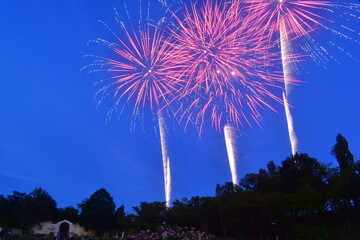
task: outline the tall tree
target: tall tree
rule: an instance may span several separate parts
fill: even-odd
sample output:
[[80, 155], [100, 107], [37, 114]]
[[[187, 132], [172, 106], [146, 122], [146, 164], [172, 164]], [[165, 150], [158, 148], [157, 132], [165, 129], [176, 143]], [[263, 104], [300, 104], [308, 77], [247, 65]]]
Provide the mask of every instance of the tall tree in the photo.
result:
[[8, 195], [6, 201], [6, 210], [5, 217], [3, 220], [4, 224], [3, 226], [11, 228], [15, 228], [26, 229], [26, 227], [30, 224], [31, 220], [31, 213], [29, 210], [29, 199], [27, 194], [14, 191], [12, 195]]
[[223, 185], [217, 184], [215, 189], [217, 201], [218, 203], [219, 222], [221, 225], [222, 230], [224, 238], [226, 239], [228, 238], [229, 230], [229, 221], [226, 215], [225, 210], [227, 205], [241, 189], [238, 185], [234, 185], [234, 184], [230, 182], [227, 182]]
[[12, 228], [19, 228], [27, 231], [30, 226], [40, 221], [53, 220], [55, 216], [56, 212], [56, 202], [52, 198], [47, 192], [40, 188], [35, 188], [30, 194], [22, 193], [15, 191], [10, 195], [5, 198], [4, 197], [0, 198], [0, 209], [2, 209], [0, 216], [0, 224], [5, 227]]
[[7, 210], [8, 202], [7, 198], [2, 195], [0, 195], [0, 226], [4, 226], [5, 225], [4, 221], [7, 215]]
[[129, 223], [128, 223], [125, 211], [125, 209], [124, 205], [122, 205], [115, 211], [116, 219], [116, 227], [117, 229], [122, 231], [126, 230], [129, 226]]
[[269, 175], [273, 176], [276, 172], [276, 168], [277, 170], [275, 163], [273, 161], [269, 161], [271, 162], [268, 162], [267, 167], [269, 174]]
[[339, 133], [336, 138], [336, 144], [332, 148], [331, 154], [337, 159], [339, 166], [339, 175], [335, 174], [331, 180], [330, 187], [331, 192], [337, 200], [339, 204], [348, 205], [359, 205], [360, 199], [360, 190], [358, 187], [360, 183], [360, 177], [358, 173], [358, 163], [355, 164], [354, 157], [349, 148], [349, 145], [346, 139]]
[[336, 158], [339, 164], [340, 170], [340, 174], [344, 177], [348, 177], [354, 174], [355, 172], [355, 164], [353, 155], [350, 151], [349, 149], [349, 145], [346, 139], [340, 134], [338, 134], [336, 138], [336, 143], [332, 148], [331, 154]]
[[272, 176], [271, 176], [263, 169], [259, 169], [259, 171], [258, 173], [254, 173], [246, 174], [244, 178], [242, 179], [241, 180], [240, 185], [245, 189], [243, 190], [259, 191], [264, 192], [269, 191], [273, 191], [273, 189], [269, 189], [267, 185], [270, 183], [269, 181]]
[[286, 158], [282, 163], [282, 165], [279, 169], [281, 180], [282, 191], [286, 193], [291, 193], [295, 192], [300, 188], [306, 185], [310, 186], [317, 191], [324, 191], [325, 187], [324, 176], [325, 175], [324, 170], [321, 164], [314, 158], [310, 157], [306, 154], [294, 154], [296, 155]]
[[54, 220], [56, 215], [57, 210], [56, 208], [57, 204], [54, 199], [50, 196], [48, 192], [47, 192], [41, 188], [35, 188], [29, 195], [29, 206], [32, 216], [33, 221], [45, 221]]
[[333, 203], [339, 210], [345, 218], [348, 228], [351, 229], [352, 227], [352, 223], [351, 219], [352, 211], [349, 209], [353, 206], [360, 206], [360, 191], [359, 187], [360, 181], [360, 177], [357, 173], [357, 163], [355, 163], [353, 154], [350, 152], [348, 141], [339, 133], [336, 138], [336, 144], [332, 148], [331, 153], [336, 159], [339, 165], [339, 171], [334, 173], [330, 180], [329, 187], [329, 195], [333, 202]]
[[115, 203], [113, 199], [109, 193], [103, 188], [102, 188], [91, 194], [90, 198], [86, 199], [79, 204], [78, 205], [80, 209], [79, 222], [82, 225], [86, 228], [96, 230], [97, 234], [101, 234], [103, 232], [114, 228], [116, 223], [115, 212]]

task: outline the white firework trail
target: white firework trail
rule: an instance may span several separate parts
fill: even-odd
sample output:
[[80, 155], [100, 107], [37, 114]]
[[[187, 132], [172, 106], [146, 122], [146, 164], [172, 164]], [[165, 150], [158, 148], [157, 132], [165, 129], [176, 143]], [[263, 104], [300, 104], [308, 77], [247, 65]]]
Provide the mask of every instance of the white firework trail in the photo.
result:
[[168, 155], [166, 140], [166, 129], [165, 122], [163, 118], [159, 112], [158, 115], [158, 119], [160, 135], [161, 148], [162, 152], [163, 167], [164, 175], [165, 198], [166, 202], [166, 205], [169, 209], [171, 202], [171, 178], [170, 163], [170, 159]]
[[[294, 71], [294, 65], [291, 65], [290, 46], [290, 41], [285, 21], [280, 19], [285, 16], [279, 16], [280, 22], [279, 30], [280, 34], [280, 42], [285, 89], [283, 92], [283, 98], [291, 147], [293, 156], [298, 150], [298, 139], [294, 127], [293, 117], [290, 110], [289, 99], [291, 89], [290, 80]], [[359, 44], [360, 42], [356, 37], [352, 39], [352, 35], [356, 36], [360, 35], [357, 30], [342, 24], [337, 24], [337, 22], [327, 18], [328, 25], [310, 19], [317, 15], [306, 10], [310, 17], [296, 11], [292, 14], [300, 14], [299, 18], [306, 18], [314, 22], [320, 27], [330, 32], [339, 38], [351, 42], [350, 47], [354, 43]], [[329, 50], [317, 43], [308, 33], [301, 37], [301, 43], [300, 45], [305, 52], [318, 64], [326, 68], [325, 64], [331, 59], [338, 63], [340, 62], [335, 57], [331, 55]], [[326, 3], [328, 6], [317, 7], [313, 5], [317, 8], [328, 13], [335, 14], [343, 21], [357, 23], [360, 18], [358, 17], [360, 4], [347, 2], [337, 3], [331, 3], [331, 1]], [[358, 62], [358, 58], [353, 55], [349, 52], [332, 41], [328, 41], [331, 46], [344, 53], [349, 57]], [[281, 5], [286, 2], [283, 0], [278, 0]], [[342, 33], [341, 30], [345, 30], [345, 33]], [[285, 12], [281, 12], [285, 14], [290, 14]], [[343, 10], [340, 13], [339, 10]]]
[[[283, 97], [284, 105], [286, 116], [288, 130], [292, 153], [292, 155], [295, 155], [298, 150], [298, 141], [296, 133], [294, 127], [294, 123], [292, 115], [290, 109], [288, 101], [288, 97], [290, 93], [290, 90], [289, 81], [291, 73], [291, 69], [289, 57], [289, 51], [290, 49], [288, 36], [286, 33], [286, 27], [284, 21], [280, 21], [280, 41], [281, 53], [283, 73], [285, 88], [283, 91]], [[278, 1], [282, 2], [282, 0]]]
[[292, 155], [295, 155], [298, 150], [298, 141], [294, 128], [294, 124], [293, 120], [287, 100], [286, 94], [283, 90], [283, 98], [285, 111], [287, 122], [288, 130], [290, 141], [292, 153]]
[[234, 142], [233, 131], [231, 127], [232, 126], [226, 125], [224, 128], [224, 134], [229, 163], [232, 177], [232, 181], [233, 185], [237, 185], [238, 183], [238, 177], [237, 172], [235, 155], [234, 146]]

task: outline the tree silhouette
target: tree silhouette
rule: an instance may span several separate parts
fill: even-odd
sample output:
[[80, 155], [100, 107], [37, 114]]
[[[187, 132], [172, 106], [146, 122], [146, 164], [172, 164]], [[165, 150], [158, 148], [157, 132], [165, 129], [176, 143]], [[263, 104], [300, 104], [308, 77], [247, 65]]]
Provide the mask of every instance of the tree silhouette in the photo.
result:
[[332, 148], [331, 154], [336, 158], [339, 164], [340, 169], [340, 173], [343, 177], [347, 177], [352, 176], [355, 172], [355, 164], [353, 154], [351, 153], [349, 149], [349, 145], [346, 139], [340, 134], [338, 134], [336, 138], [336, 143]]
[[141, 223], [139, 227], [143, 229], [147, 229], [156, 230], [161, 224], [161, 223], [165, 221], [166, 209], [166, 203], [164, 202], [155, 201], [150, 203], [145, 202], [141, 202], [139, 207], [133, 207], [137, 215], [135, 220], [139, 223]]
[[57, 204], [47, 192], [40, 188], [35, 188], [30, 194], [22, 193], [14, 191], [12, 195], [6, 196], [8, 198], [0, 197], [0, 225], [4, 227], [12, 228], [16, 228], [26, 230], [32, 225], [40, 221], [45, 221], [54, 220], [57, 211], [56, 206]]
[[93, 229], [99, 234], [107, 230], [114, 228], [116, 220], [115, 215], [115, 204], [110, 194], [103, 188], [101, 188], [92, 194], [89, 199], [85, 199], [82, 203], [78, 204], [79, 208], [80, 208], [79, 223], [88, 229]]

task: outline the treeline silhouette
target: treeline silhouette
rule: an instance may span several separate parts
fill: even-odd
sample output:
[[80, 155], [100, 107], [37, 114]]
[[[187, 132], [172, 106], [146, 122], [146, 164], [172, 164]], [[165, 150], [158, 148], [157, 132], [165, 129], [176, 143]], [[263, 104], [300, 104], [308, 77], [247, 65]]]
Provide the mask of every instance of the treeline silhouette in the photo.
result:
[[105, 232], [119, 232], [134, 233], [138, 231], [149, 229], [154, 232], [163, 222], [182, 227], [194, 227], [223, 239], [297, 239], [306, 240], [325, 239], [343, 240], [360, 239], [360, 161], [355, 161], [353, 155], [350, 151], [347, 140], [340, 133], [336, 138], [336, 143], [332, 148], [331, 153], [336, 159], [339, 167], [333, 167], [329, 164], [322, 163], [304, 153], [288, 157], [278, 166], [271, 160], [264, 169], [260, 169], [257, 173], [246, 174], [238, 185], [227, 183], [216, 186], [216, 195], [211, 197], [195, 197], [174, 201], [171, 208], [167, 209], [164, 202], [141, 202], [139, 206], [133, 207], [134, 213], [126, 214], [123, 206], [117, 208], [110, 194], [104, 189], [100, 189], [79, 204], [77, 208], [71, 207], [56, 209], [56, 203], [47, 192], [39, 188], [28, 194], [16, 192], [6, 197], [0, 195], [0, 228], [20, 228], [26, 231], [33, 224], [39, 221], [48, 220], [58, 221], [66, 219], [78, 223], [87, 228], [95, 230], [99, 236]]

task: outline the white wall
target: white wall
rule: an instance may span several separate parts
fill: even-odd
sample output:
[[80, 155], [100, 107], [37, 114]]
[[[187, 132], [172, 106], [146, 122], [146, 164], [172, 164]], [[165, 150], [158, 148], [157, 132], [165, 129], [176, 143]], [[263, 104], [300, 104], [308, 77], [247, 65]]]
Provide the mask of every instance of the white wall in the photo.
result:
[[61, 223], [66, 222], [70, 225], [69, 231], [69, 235], [72, 236], [76, 236], [74, 235], [81, 236], [94, 236], [94, 232], [90, 230], [89, 231], [85, 231], [85, 229], [79, 225], [78, 224], [74, 224], [67, 220], [64, 220], [56, 223], [48, 222], [50, 221], [44, 222], [40, 222], [32, 227], [31, 229], [34, 234], [43, 234], [48, 235], [52, 233], [55, 237], [56, 236], [58, 231], [61, 224]]

